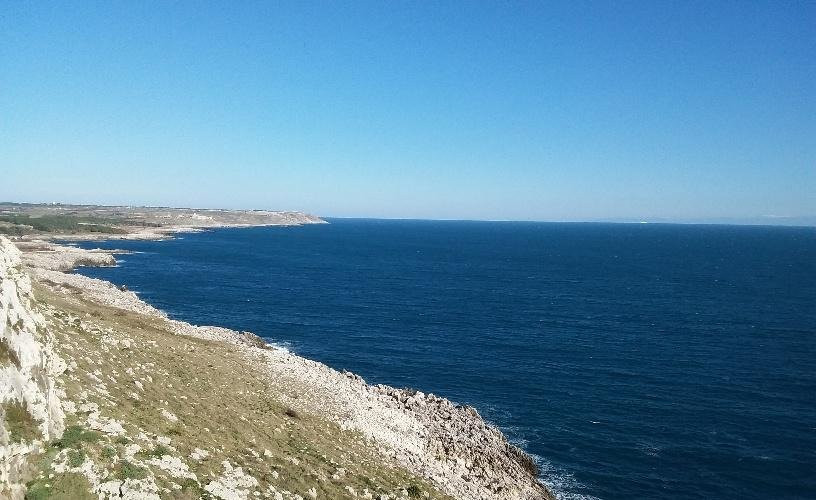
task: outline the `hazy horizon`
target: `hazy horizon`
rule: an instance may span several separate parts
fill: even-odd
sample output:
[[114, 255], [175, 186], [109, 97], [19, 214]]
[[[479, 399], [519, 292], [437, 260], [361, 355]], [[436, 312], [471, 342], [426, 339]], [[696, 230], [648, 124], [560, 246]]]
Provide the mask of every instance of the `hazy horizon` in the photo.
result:
[[[719, 217], [695, 219], [646, 218], [630, 217], [587, 219], [486, 219], [464, 218], [427, 218], [405, 217], [375, 217], [362, 215], [358, 216], [338, 216], [302, 211], [326, 219], [353, 219], [422, 221], [503, 222], [578, 223], [653, 224], [703, 224], [726, 225], [755, 225], [816, 227], [816, 216], [801, 216], [791, 217], [771, 215], [759, 215], [751, 217], [735, 218]], [[26, 201], [0, 200], [0, 204], [6, 203], [24, 205], [62, 205], [113, 206], [132, 207], [204, 210], [239, 210], [262, 211], [290, 211], [292, 209], [268, 207], [264, 208], [242, 207], [227, 208], [215, 206], [150, 205], [135, 203], [120, 203], [110, 204], [88, 203], [73, 203], [58, 201]]]
[[297, 210], [332, 217], [498, 220], [763, 221], [816, 220], [816, 3], [587, 3], [427, 4], [362, 2], [348, 3], [126, 3], [84, 2], [80, 4], [3, 4], [0, 8], [0, 117], [0, 198], [14, 201], [53, 200], [77, 203]]

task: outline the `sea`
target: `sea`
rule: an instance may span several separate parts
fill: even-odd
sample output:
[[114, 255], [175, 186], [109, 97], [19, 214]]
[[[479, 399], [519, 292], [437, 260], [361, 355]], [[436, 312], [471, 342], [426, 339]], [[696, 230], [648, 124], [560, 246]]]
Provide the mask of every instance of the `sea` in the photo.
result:
[[116, 268], [80, 268], [80, 273], [129, 287], [151, 304], [184, 321], [251, 331], [300, 355], [361, 374], [368, 382], [415, 388], [473, 406], [539, 462], [543, 480], [562, 498], [734, 499], [755, 498], [816, 498], [816, 227], [329, 219], [326, 225], [216, 229], [163, 241], [81, 242], [80, 246], [127, 249]]

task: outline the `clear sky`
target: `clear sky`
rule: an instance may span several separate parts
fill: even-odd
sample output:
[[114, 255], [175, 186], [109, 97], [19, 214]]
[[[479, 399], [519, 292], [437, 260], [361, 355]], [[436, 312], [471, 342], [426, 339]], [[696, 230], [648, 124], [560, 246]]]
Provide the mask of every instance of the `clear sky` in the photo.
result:
[[5, 2], [0, 3], [0, 200], [303, 210], [327, 216], [567, 220], [786, 216], [816, 215], [816, 2], [683, 1], [611, 2], [257, 2]]

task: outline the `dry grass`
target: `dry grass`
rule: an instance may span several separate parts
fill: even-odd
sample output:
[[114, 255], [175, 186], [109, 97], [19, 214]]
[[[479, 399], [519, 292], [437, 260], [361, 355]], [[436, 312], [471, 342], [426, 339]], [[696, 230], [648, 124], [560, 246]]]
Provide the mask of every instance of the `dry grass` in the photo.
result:
[[[124, 478], [147, 473], [155, 475], [157, 484], [171, 493], [167, 498], [193, 498], [207, 482], [222, 475], [225, 460], [256, 478], [262, 493], [270, 486], [306, 497], [308, 488], [315, 488], [319, 498], [348, 498], [349, 487], [360, 493], [366, 488], [373, 494], [410, 490], [412, 496], [429, 493], [431, 498], [445, 498], [429, 484], [383, 458], [357, 433], [343, 430], [319, 416], [294, 411], [279, 402], [274, 396], [286, 390], [261, 371], [232, 345], [171, 334], [163, 320], [90, 303], [83, 296], [38, 285], [34, 291], [39, 300], [54, 308], [46, 314], [54, 332], [59, 353], [74, 368], [62, 377], [69, 401], [97, 404], [103, 416], [122, 422], [127, 436], [102, 436], [97, 440], [82, 440], [86, 415], [81, 412], [70, 418], [73, 429], [68, 447], [78, 444], [84, 455], [116, 477]], [[182, 458], [200, 482], [175, 478], [147, 462], [166, 454]], [[137, 443], [143, 448], [132, 463], [124, 459], [127, 443]], [[200, 461], [189, 457], [196, 449], [206, 450], [210, 456]], [[162, 449], [157, 436], [170, 438], [170, 444]], [[149, 435], [149, 442], [139, 439], [140, 432]]]
[[97, 500], [96, 496], [89, 493], [90, 485], [88, 481], [83, 475], [76, 473], [57, 474], [47, 482], [38, 482], [31, 485], [26, 493], [25, 500]]
[[31, 416], [23, 404], [17, 401], [4, 403], [2, 407], [4, 416], [5, 424], [10, 435], [10, 442], [21, 442], [30, 441], [43, 437], [38, 426], [38, 422]]
[[20, 367], [20, 362], [14, 350], [9, 347], [7, 340], [4, 338], [0, 340], [0, 366], [2, 366], [10, 364], [18, 368]]

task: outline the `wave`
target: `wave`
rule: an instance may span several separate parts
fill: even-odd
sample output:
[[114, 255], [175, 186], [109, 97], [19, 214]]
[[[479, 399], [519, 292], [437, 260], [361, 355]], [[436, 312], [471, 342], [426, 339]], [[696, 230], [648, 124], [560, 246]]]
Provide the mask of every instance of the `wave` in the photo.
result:
[[559, 500], [602, 500], [597, 497], [577, 492], [586, 489], [584, 485], [577, 481], [571, 473], [553, 464], [539, 455], [534, 454], [530, 454], [539, 469], [542, 481], [555, 496]]

